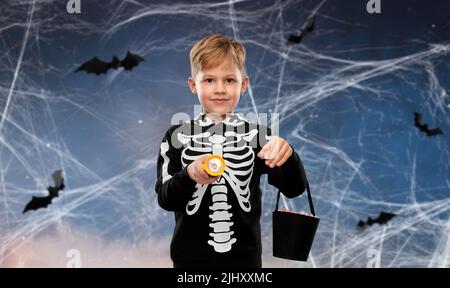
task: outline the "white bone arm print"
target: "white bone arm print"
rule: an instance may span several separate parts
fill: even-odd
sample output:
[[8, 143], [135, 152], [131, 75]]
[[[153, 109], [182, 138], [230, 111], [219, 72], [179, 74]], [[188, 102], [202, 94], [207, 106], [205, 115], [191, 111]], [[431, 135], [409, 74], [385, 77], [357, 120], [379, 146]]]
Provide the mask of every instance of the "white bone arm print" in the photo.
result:
[[[211, 218], [210, 228], [213, 228], [213, 233], [208, 234], [214, 239], [207, 242], [212, 245], [217, 252], [226, 252], [231, 250], [231, 245], [236, 242], [236, 238], [230, 238], [235, 233], [230, 229], [233, 224], [231, 220], [232, 214], [227, 211], [232, 208], [228, 203], [228, 189], [224, 182], [226, 181], [232, 189], [242, 210], [248, 212], [252, 209], [249, 200], [250, 196], [249, 183], [252, 177], [254, 161], [255, 156], [253, 150], [248, 144], [258, 133], [257, 129], [253, 129], [246, 133], [237, 133], [233, 131], [227, 131], [223, 135], [213, 135], [209, 132], [193, 135], [178, 134], [178, 139], [186, 148], [183, 149], [181, 158], [183, 167], [206, 153], [210, 153], [222, 156], [226, 161], [226, 167], [224, 173], [215, 183], [211, 184], [212, 204], [209, 208], [212, 212], [209, 217]], [[195, 214], [199, 208], [208, 185], [196, 184], [196, 190], [191, 199], [186, 206], [186, 212], [189, 216]], [[191, 139], [193, 143], [200, 144], [207, 147], [196, 147], [189, 144]], [[228, 137], [236, 139], [225, 142]]]

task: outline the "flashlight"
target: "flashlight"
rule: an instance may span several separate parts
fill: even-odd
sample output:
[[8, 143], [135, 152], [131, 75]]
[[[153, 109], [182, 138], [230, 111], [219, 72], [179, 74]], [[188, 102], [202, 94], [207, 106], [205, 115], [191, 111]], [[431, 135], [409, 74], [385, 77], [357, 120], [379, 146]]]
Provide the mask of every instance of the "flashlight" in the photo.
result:
[[221, 156], [217, 155], [209, 155], [205, 161], [203, 165], [203, 169], [211, 176], [218, 176], [222, 174], [224, 172], [225, 168], [225, 161]]

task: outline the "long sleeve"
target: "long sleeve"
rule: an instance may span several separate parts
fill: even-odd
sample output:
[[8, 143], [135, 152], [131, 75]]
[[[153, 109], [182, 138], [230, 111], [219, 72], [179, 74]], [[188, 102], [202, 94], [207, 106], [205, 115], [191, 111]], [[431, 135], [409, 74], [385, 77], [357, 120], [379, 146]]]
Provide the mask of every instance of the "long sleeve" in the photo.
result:
[[[284, 164], [279, 167], [270, 168], [270, 167], [266, 165], [263, 159], [258, 158], [258, 165], [260, 168], [261, 174], [268, 174], [268, 182], [272, 185], [279, 189], [286, 197], [291, 198], [301, 195], [305, 191], [306, 185], [307, 180], [305, 170], [299, 155], [295, 151], [295, 149], [291, 146], [293, 150], [292, 154]], [[260, 131], [267, 131], [267, 135], [271, 135], [271, 130], [267, 128]], [[263, 141], [260, 148], [262, 148], [264, 143]], [[259, 152], [259, 148], [257, 152]]]
[[183, 210], [195, 190], [196, 182], [190, 178], [187, 171], [187, 167], [182, 168], [181, 159], [181, 151], [175, 148], [172, 142], [173, 137], [172, 136], [175, 126], [172, 126], [167, 132], [162, 141], [157, 162], [157, 179], [155, 187], [155, 190], [158, 196], [158, 204], [164, 209], [170, 211], [179, 211]]
[[269, 168], [271, 167], [266, 166], [268, 171], [268, 183], [278, 188], [286, 197], [291, 198], [301, 195], [305, 191], [306, 185], [306, 176], [304, 168], [299, 156], [294, 150], [293, 153], [284, 164], [279, 167]]

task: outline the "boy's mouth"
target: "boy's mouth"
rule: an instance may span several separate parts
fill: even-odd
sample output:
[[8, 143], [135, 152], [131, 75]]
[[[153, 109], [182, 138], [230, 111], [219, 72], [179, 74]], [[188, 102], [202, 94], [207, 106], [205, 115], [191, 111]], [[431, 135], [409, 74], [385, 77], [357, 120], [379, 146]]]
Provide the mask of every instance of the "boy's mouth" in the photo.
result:
[[210, 99], [213, 101], [217, 103], [225, 103], [223, 102], [230, 100], [226, 98], [216, 98], [214, 99]]

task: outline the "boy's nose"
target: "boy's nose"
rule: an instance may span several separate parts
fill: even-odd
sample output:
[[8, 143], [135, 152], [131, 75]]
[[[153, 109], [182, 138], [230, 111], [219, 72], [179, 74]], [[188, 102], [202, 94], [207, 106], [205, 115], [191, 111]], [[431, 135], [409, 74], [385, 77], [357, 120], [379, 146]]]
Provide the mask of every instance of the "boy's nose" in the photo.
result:
[[222, 94], [220, 93], [225, 93], [225, 89], [224, 84], [220, 83], [220, 81], [218, 82], [217, 83], [214, 88], [214, 92], [220, 94], [218, 93]]

